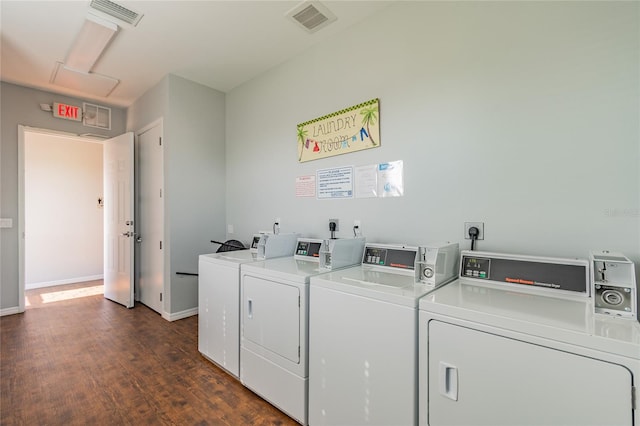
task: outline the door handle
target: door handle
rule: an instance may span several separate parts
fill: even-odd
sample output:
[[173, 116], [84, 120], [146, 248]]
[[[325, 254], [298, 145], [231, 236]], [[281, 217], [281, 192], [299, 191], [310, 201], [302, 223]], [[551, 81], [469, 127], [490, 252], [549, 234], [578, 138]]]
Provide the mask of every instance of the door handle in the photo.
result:
[[458, 401], [458, 372], [457, 367], [441, 361], [439, 365], [439, 391], [441, 395], [454, 401]]
[[128, 231], [121, 234], [121, 235], [126, 237], [130, 237], [133, 236], [133, 233], [132, 233]]
[[248, 299], [248, 318], [251, 319], [253, 318], [253, 308], [252, 310], [253, 304], [251, 299]]

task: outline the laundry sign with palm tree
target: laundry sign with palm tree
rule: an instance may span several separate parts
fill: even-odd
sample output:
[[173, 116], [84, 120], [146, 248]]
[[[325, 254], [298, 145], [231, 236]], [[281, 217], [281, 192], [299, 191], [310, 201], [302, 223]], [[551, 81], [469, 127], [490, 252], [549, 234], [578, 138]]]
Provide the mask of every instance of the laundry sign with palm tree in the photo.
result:
[[378, 98], [341, 110], [297, 125], [297, 135], [298, 157], [299, 162], [304, 162], [376, 147], [380, 146], [379, 124], [380, 118]]

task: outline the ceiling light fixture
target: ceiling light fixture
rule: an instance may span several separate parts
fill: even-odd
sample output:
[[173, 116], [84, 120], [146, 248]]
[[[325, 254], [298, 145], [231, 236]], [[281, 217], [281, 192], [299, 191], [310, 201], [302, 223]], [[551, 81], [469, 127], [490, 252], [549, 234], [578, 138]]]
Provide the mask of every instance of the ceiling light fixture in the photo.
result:
[[119, 83], [119, 80], [111, 77], [91, 72], [87, 73], [69, 68], [63, 63], [57, 62], [54, 68], [50, 81], [52, 83], [78, 91], [101, 97], [108, 97]]
[[80, 32], [76, 38], [67, 56], [65, 63], [65, 67], [78, 71], [86, 73], [90, 72], [104, 51], [111, 40], [118, 30], [118, 26], [111, 22], [89, 13]]

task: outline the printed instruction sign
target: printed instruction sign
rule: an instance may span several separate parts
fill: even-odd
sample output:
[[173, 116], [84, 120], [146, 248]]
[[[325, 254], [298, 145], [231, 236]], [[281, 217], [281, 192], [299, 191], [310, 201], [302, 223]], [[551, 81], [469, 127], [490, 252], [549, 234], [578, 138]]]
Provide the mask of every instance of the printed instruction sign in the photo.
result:
[[378, 181], [377, 177], [378, 171], [378, 165], [373, 165], [359, 166], [355, 168], [355, 194], [356, 198], [374, 198], [378, 196]]
[[300, 176], [296, 177], [295, 184], [295, 193], [296, 197], [315, 197], [316, 193], [316, 175], [308, 175], [306, 176]]
[[346, 167], [332, 168], [319, 170], [316, 172], [317, 190], [317, 199], [328, 199], [353, 198], [354, 179], [353, 178], [353, 167], [350, 166]]
[[393, 161], [395, 162], [382, 163], [378, 165], [378, 197], [399, 197], [404, 195], [403, 174], [403, 161]]

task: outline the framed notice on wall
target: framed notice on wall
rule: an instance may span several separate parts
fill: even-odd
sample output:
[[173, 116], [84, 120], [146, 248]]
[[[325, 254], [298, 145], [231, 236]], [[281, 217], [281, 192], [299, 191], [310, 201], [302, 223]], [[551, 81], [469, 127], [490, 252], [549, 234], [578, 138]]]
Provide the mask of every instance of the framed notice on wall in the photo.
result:
[[379, 114], [379, 99], [374, 99], [303, 123], [297, 125], [297, 141], [299, 162], [304, 162], [367, 149], [380, 147]]

